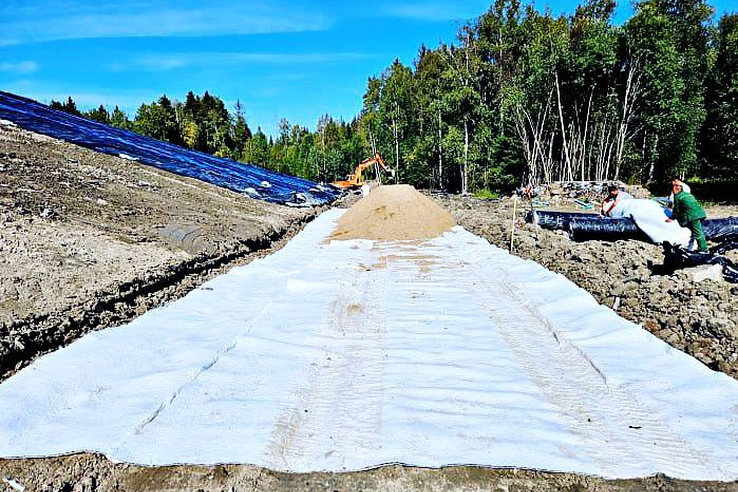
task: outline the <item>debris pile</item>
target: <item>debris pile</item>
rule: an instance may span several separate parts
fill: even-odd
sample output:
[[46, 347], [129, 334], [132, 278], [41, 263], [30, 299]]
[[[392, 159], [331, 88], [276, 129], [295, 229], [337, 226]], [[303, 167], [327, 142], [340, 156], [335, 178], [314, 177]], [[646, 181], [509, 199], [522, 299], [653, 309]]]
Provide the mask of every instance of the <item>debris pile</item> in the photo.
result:
[[645, 198], [651, 195], [644, 187], [627, 185], [620, 181], [557, 181], [551, 183], [532, 186], [519, 190], [519, 194], [531, 198], [536, 206], [555, 206], [567, 203], [574, 203], [578, 209], [592, 210], [606, 197], [608, 186], [613, 185], [637, 198]]

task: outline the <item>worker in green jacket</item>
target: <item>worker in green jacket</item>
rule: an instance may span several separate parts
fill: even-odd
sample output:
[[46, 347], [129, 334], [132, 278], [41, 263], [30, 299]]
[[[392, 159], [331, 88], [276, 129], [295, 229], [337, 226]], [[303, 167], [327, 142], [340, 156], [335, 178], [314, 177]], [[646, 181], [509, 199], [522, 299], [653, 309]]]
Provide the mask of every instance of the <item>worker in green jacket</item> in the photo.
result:
[[674, 196], [674, 200], [672, 218], [667, 219], [667, 223], [676, 220], [683, 227], [687, 227], [691, 232], [693, 241], [696, 241], [700, 251], [708, 251], [706, 240], [702, 226], [702, 222], [706, 217], [706, 213], [692, 194], [684, 191], [681, 183], [672, 181], [672, 188]]

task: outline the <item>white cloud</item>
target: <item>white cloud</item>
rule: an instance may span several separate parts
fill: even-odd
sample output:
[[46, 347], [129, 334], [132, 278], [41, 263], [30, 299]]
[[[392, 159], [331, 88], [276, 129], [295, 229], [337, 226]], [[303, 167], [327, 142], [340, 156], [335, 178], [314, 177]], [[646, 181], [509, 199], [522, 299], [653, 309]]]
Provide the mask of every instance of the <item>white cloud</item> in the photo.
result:
[[207, 3], [190, 0], [178, 1], [124, 2], [104, 0], [95, 5], [77, 0], [62, 3], [49, 0], [5, 0], [0, 8], [0, 46], [32, 42], [69, 39], [160, 36], [207, 36], [237, 34], [258, 34], [280, 32], [296, 32], [322, 30], [330, 26], [332, 20], [324, 14], [296, 7], [284, 8], [262, 0], [243, 2], [233, 2], [222, 0], [213, 0]]
[[130, 60], [116, 62], [109, 65], [110, 71], [164, 71], [191, 66], [208, 66], [253, 64], [286, 64], [290, 65], [338, 63], [354, 60], [370, 58], [375, 55], [350, 52], [293, 54], [289, 53], [257, 53], [227, 52], [200, 52], [198, 53], [165, 54], [143, 55]]
[[18, 74], [27, 74], [35, 72], [39, 69], [39, 65], [35, 62], [31, 61], [22, 61], [17, 63], [7, 62], [0, 63], [0, 72], [8, 72]]

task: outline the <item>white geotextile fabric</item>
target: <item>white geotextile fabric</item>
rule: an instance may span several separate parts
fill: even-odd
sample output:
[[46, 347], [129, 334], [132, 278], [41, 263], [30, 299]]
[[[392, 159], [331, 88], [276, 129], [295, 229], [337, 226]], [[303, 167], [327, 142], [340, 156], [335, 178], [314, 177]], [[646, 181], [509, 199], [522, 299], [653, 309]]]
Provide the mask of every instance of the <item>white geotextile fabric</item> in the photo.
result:
[[610, 215], [614, 218], [631, 217], [638, 227], [655, 243], [660, 244], [665, 241], [675, 245], [688, 246], [692, 235], [689, 229], [681, 227], [676, 221], [666, 222], [668, 217], [664, 209], [655, 201], [648, 199], [629, 199], [618, 201]]
[[0, 385], [0, 456], [42, 456], [86, 450], [103, 452], [112, 459], [145, 464], [202, 463], [245, 463], [292, 471], [359, 469], [392, 462], [432, 467], [453, 464], [524, 467], [621, 477], [644, 476], [659, 472], [691, 479], [738, 479], [738, 381], [708, 368], [607, 309], [563, 277], [535, 263], [515, 257], [460, 228], [426, 243], [325, 242], [342, 210], [326, 211], [281, 250], [212, 280], [180, 300], [147, 313], [127, 325], [89, 334], [63, 349], [45, 356]]

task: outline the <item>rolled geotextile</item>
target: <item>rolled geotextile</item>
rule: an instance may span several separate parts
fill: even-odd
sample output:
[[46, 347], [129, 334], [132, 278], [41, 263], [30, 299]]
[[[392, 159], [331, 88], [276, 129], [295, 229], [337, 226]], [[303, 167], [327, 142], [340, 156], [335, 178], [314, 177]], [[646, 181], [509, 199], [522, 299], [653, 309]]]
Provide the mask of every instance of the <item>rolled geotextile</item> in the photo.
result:
[[574, 212], [565, 212], [545, 211], [537, 210], [527, 214], [526, 219], [528, 222], [532, 222], [545, 229], [554, 230], [568, 230], [569, 224], [570, 221], [575, 218], [586, 218], [597, 217], [597, 214]]

